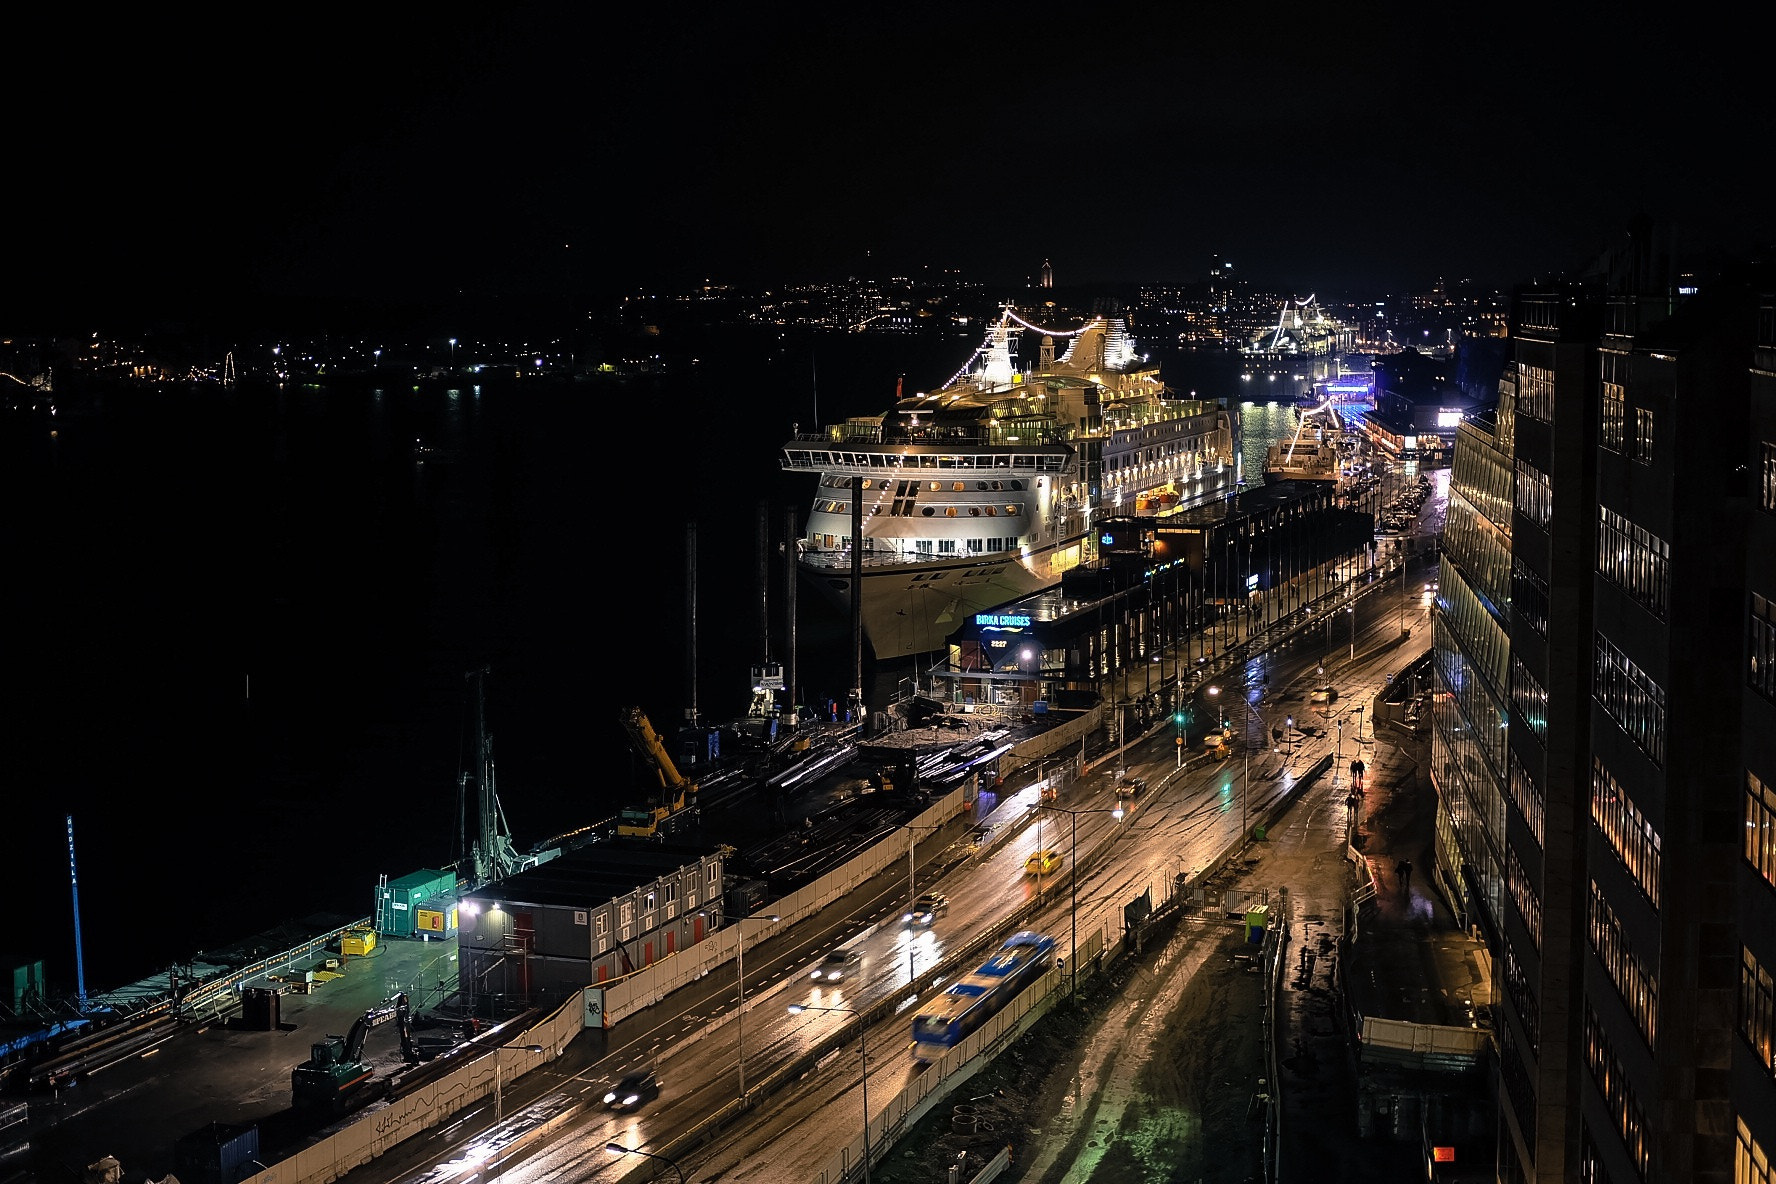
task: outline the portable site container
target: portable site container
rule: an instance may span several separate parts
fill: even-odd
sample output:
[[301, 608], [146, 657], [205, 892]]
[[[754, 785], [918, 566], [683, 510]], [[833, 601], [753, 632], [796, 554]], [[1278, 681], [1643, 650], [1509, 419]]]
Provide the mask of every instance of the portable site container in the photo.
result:
[[377, 930], [387, 936], [414, 937], [420, 934], [418, 912], [420, 908], [439, 900], [454, 901], [457, 895], [455, 872], [448, 870], [429, 870], [423, 869], [379, 886], [375, 912]]
[[439, 899], [429, 901], [419, 906], [415, 915], [416, 932], [423, 937], [448, 938], [457, 936], [459, 929], [457, 902], [453, 899]]

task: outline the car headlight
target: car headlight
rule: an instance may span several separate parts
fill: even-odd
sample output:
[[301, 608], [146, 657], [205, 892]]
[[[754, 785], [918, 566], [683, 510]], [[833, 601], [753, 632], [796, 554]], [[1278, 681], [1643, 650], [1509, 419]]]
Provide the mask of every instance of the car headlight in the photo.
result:
[[639, 1095], [633, 1094], [624, 1098], [624, 1105], [635, 1105], [639, 1100]]
[[914, 914], [908, 913], [903, 915], [903, 922], [911, 922], [914, 918]]
[[608, 1092], [604, 1097], [604, 1103], [608, 1105], [612, 1103], [616, 1100], [617, 1096], [615, 1092]]

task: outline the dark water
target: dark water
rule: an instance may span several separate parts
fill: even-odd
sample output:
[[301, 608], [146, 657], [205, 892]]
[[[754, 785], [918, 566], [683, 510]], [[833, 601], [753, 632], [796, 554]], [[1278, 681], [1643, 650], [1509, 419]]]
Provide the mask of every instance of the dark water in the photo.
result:
[[[159, 390], [70, 397], [55, 433], [19, 420], [2, 425], [6, 777], [5, 849], [22, 897], [0, 948], [8, 965], [41, 957], [56, 989], [75, 988], [75, 942], [65, 818], [73, 817], [87, 990], [118, 986], [273, 923], [319, 911], [368, 914], [377, 880], [448, 863], [460, 853], [458, 780], [473, 758], [472, 670], [484, 669], [485, 714], [505, 816], [521, 850], [643, 797], [650, 782], [617, 719], [635, 704], [669, 737], [693, 702], [706, 723], [744, 712], [751, 663], [784, 650], [782, 558], [758, 559], [761, 516], [773, 542], [805, 511], [811, 478], [780, 475], [775, 455], [792, 426], [881, 410], [904, 372], [908, 391], [940, 383], [971, 351], [973, 339], [861, 337], [797, 341], [754, 331], [710, 338], [669, 361], [665, 378], [561, 387]], [[803, 588], [798, 646], [805, 702], [843, 694], [850, 681], [849, 627]], [[1259, 481], [1267, 438], [1293, 427], [1287, 407], [1248, 409], [1247, 477]], [[691, 625], [685, 585], [694, 569], [698, 609]], [[694, 566], [684, 556], [689, 523], [698, 541]], [[899, 673], [868, 670], [870, 686]], [[415, 464], [416, 440], [433, 450]]]

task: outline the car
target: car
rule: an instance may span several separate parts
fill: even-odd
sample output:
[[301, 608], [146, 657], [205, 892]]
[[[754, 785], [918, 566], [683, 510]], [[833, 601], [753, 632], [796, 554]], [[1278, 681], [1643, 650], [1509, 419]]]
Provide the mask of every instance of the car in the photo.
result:
[[946, 897], [937, 893], [927, 893], [919, 896], [908, 911], [903, 916], [903, 922], [907, 924], [915, 924], [927, 926], [933, 925], [938, 917], [948, 910], [948, 902]]
[[1129, 797], [1140, 797], [1145, 793], [1148, 787], [1145, 779], [1141, 777], [1133, 777], [1128, 779], [1122, 784], [1121, 793]]
[[1231, 743], [1235, 733], [1231, 727], [1212, 731], [1206, 734], [1203, 739], [1203, 745], [1205, 749], [1213, 749], [1226, 746]]
[[1058, 870], [1063, 862], [1061, 852], [1052, 848], [1042, 848], [1031, 854], [1026, 860], [1025, 869], [1026, 873], [1038, 875], [1047, 874]]
[[1315, 689], [1311, 694], [1310, 701], [1315, 704], [1328, 704], [1334, 702], [1339, 697], [1336, 689], [1328, 684]]
[[838, 982], [859, 972], [863, 962], [863, 956], [856, 949], [837, 949], [828, 953], [809, 975], [813, 980], [823, 982]]
[[661, 1084], [653, 1070], [637, 1070], [621, 1077], [604, 1096], [604, 1105], [612, 1111], [633, 1111], [642, 1104], [659, 1096]]

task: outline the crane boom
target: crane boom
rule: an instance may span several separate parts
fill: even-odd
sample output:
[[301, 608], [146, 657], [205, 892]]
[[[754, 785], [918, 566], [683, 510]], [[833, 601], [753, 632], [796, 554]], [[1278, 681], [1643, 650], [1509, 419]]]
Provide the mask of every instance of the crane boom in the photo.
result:
[[686, 808], [687, 800], [694, 805], [698, 783], [687, 778], [679, 771], [645, 713], [638, 707], [629, 707], [622, 712], [622, 722], [637, 750], [653, 769], [659, 782], [659, 793], [646, 809], [626, 809], [620, 812], [618, 834], [656, 838], [660, 823]]

